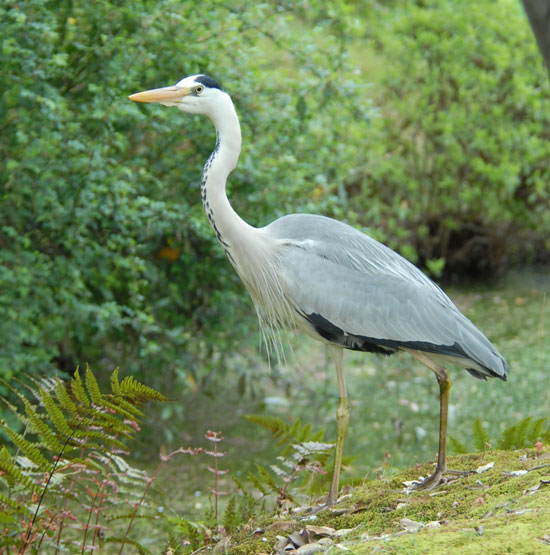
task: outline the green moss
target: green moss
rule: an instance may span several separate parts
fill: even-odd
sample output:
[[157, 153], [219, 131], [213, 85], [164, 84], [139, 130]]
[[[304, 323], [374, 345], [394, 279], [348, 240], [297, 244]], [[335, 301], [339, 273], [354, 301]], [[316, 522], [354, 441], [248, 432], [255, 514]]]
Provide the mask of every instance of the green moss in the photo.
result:
[[[348, 496], [331, 511], [324, 511], [316, 515], [314, 524], [332, 527], [337, 530], [345, 528], [355, 530], [338, 541], [357, 554], [382, 550], [386, 553], [530, 553], [550, 551], [550, 546], [545, 543], [548, 537], [550, 517], [550, 485], [542, 482], [550, 479], [550, 450], [537, 454], [532, 450], [494, 451], [450, 457], [449, 468], [460, 470], [474, 470], [493, 461], [495, 467], [485, 472], [462, 477], [431, 492], [415, 491], [408, 494], [404, 491], [403, 482], [429, 474], [433, 465], [420, 465], [397, 474], [388, 482], [373, 480], [353, 489]], [[268, 532], [252, 537], [235, 538], [229, 553], [240, 555], [271, 552], [276, 541], [275, 535], [291, 534], [292, 529], [277, 533]], [[417, 532], [405, 534], [399, 522], [404, 518], [435, 527], [421, 527]], [[293, 529], [300, 530], [311, 522], [297, 519]], [[530, 470], [522, 476], [510, 476], [511, 471]]]

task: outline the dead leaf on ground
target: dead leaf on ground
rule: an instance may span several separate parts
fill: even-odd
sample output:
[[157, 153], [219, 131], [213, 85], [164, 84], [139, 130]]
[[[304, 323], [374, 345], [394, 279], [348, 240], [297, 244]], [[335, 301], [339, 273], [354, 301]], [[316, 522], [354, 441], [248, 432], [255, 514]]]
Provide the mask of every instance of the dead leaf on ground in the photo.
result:
[[522, 476], [528, 473], [530, 471], [526, 470], [517, 470], [513, 471], [505, 471], [504, 470], [503, 475], [513, 477], [517, 477]]
[[487, 464], [479, 467], [476, 469], [476, 473], [480, 474], [481, 473], [485, 472], [493, 468], [495, 463], [493, 462], [491, 462]]
[[330, 527], [324, 526], [307, 525], [306, 528], [307, 532], [320, 536], [333, 537], [335, 534], [335, 529]]
[[276, 521], [269, 525], [266, 529], [270, 531], [283, 531], [292, 528], [297, 525], [297, 521], [295, 520], [290, 520], [286, 521]]
[[407, 518], [404, 518], [399, 521], [400, 526], [404, 528], [406, 531], [411, 532], [415, 532], [425, 526], [424, 523], [415, 521], [412, 520]]

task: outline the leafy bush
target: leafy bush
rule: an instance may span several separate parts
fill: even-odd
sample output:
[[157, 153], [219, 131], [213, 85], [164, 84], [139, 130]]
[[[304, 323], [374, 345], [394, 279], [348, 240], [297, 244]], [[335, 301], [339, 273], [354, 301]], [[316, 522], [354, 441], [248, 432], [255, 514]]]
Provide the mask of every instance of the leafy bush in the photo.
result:
[[198, 187], [202, 166], [215, 141], [209, 121], [180, 116], [173, 110], [137, 106], [126, 99], [130, 92], [170, 84], [187, 74], [205, 72], [217, 76], [233, 95], [243, 118], [245, 148], [239, 168], [231, 180], [236, 208], [255, 224], [263, 224], [278, 211], [287, 211], [299, 194], [306, 204], [325, 184], [326, 175], [341, 181], [353, 152], [331, 148], [340, 141], [352, 112], [366, 118], [370, 107], [359, 99], [359, 91], [345, 71], [344, 35], [337, 40], [331, 30], [339, 12], [330, 16], [331, 3], [317, 9], [315, 42], [293, 30], [294, 8], [264, 4], [202, 2], [201, 6], [172, 0], [154, 4], [145, 1], [92, 3], [81, 1], [54, 3], [34, 0], [0, 6], [2, 81], [0, 154], [6, 162], [0, 169], [2, 192], [0, 208], [0, 337], [0, 374], [7, 378], [22, 371], [45, 372], [55, 368], [72, 372], [79, 362], [122, 363], [131, 371], [146, 373], [166, 392], [174, 383], [194, 389], [215, 368], [223, 367], [224, 355], [249, 336], [251, 345], [257, 345], [257, 334], [250, 303], [243, 299], [243, 289], [203, 217]]
[[422, 264], [430, 261], [436, 272], [446, 263], [446, 272], [489, 275], [513, 261], [548, 259], [550, 224], [550, 166], [548, 162], [550, 89], [542, 61], [520, 3], [513, 0], [486, 2], [444, 0], [423, 2], [405, 2], [382, 11], [368, 30], [377, 91], [374, 102], [381, 107], [381, 113], [366, 138], [364, 163], [347, 185], [350, 201], [362, 222], [374, 222], [384, 228], [383, 235], [391, 245]]

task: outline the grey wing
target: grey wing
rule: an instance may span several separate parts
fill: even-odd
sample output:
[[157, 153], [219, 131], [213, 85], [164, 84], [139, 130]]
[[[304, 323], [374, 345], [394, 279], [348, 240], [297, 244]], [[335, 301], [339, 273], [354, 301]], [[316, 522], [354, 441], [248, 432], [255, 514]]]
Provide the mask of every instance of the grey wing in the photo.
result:
[[322, 339], [350, 349], [379, 352], [389, 354], [399, 349], [415, 350], [452, 360], [456, 363], [467, 368], [475, 377], [497, 376], [504, 379], [508, 369], [505, 361], [488, 339], [461, 313], [443, 291], [417, 268], [395, 252], [366, 235], [341, 222], [320, 216], [306, 215], [289, 215], [276, 221], [265, 229], [283, 242], [280, 260], [285, 287], [298, 313]]

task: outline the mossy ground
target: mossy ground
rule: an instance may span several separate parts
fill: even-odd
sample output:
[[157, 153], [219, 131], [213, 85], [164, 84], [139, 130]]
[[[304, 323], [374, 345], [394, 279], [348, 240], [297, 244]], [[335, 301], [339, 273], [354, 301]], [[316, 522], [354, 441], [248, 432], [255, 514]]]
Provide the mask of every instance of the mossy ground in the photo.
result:
[[[265, 531], [251, 535], [250, 529], [240, 537], [234, 537], [228, 552], [235, 555], [275, 553], [276, 536], [286, 535], [304, 528], [308, 524], [331, 527], [336, 530], [354, 529], [349, 533], [335, 541], [355, 554], [382, 553], [550, 553], [550, 449], [540, 452], [532, 450], [494, 451], [450, 457], [448, 467], [458, 470], [473, 470], [492, 462], [494, 467], [484, 472], [463, 477], [442, 486], [431, 492], [414, 491], [408, 494], [404, 490], [403, 482], [428, 475], [434, 465], [422, 464], [395, 475], [388, 481], [372, 480], [350, 490], [343, 500], [331, 510], [317, 513], [314, 518], [294, 516], [294, 521], [284, 532], [269, 529], [273, 522], [258, 523], [258, 528]], [[406, 533], [401, 523], [403, 518], [422, 524], [417, 531]], [[346, 552], [335, 545], [324, 552], [330, 554]], [[520, 476], [509, 473], [520, 470], [529, 470]]]

